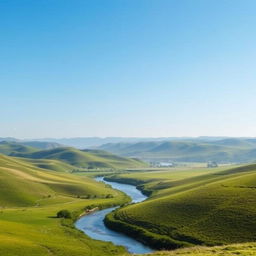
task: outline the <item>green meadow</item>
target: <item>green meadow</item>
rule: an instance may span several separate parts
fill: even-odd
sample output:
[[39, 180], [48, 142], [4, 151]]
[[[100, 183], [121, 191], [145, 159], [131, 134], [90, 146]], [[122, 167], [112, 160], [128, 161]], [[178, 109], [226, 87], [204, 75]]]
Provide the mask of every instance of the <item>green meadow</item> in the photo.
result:
[[141, 203], [127, 206], [109, 214], [106, 221], [107, 225], [119, 231], [123, 231], [132, 236], [136, 237], [136, 234], [140, 234], [137, 239], [147, 243], [152, 244], [157, 248], [176, 248], [197, 245], [221, 245], [233, 243], [252, 242], [256, 240], [256, 188], [256, 165], [235, 167], [227, 166], [214, 169], [182, 170], [174, 170], [155, 172], [135, 173], [112, 175], [108, 179], [136, 184], [146, 193], [151, 195], [149, 199]]

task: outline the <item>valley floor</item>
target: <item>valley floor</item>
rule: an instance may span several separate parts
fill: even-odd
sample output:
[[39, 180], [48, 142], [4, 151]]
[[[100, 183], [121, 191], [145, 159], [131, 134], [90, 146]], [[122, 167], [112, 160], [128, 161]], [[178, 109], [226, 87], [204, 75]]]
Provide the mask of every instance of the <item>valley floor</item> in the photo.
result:
[[[189, 256], [238, 255], [247, 256], [256, 255], [255, 231], [256, 227], [256, 198], [256, 165], [251, 165], [233, 168], [223, 167], [216, 169], [198, 169], [138, 170], [132, 170], [110, 176], [109, 179], [135, 184], [146, 193], [152, 195], [149, 199], [142, 203], [126, 206], [117, 211], [114, 217], [124, 223], [128, 223], [146, 230], [152, 233], [157, 233], [180, 241], [185, 237], [191, 240], [187, 241], [189, 248], [167, 251], [155, 252], [151, 255]], [[129, 255], [123, 247], [115, 246], [110, 243], [93, 240], [73, 227], [74, 220], [88, 207], [99, 206], [103, 208], [128, 202], [127, 196], [87, 177], [85, 173], [72, 174], [67, 172], [67, 166], [58, 161], [44, 160], [45, 165], [54, 166], [53, 170], [40, 168], [35, 161], [5, 156], [0, 155], [0, 255], [9, 256], [52, 256], [119, 256]], [[72, 219], [62, 219], [56, 218], [56, 213], [64, 208], [72, 213]], [[198, 241], [208, 245], [221, 244], [231, 244], [214, 247], [194, 246]]]

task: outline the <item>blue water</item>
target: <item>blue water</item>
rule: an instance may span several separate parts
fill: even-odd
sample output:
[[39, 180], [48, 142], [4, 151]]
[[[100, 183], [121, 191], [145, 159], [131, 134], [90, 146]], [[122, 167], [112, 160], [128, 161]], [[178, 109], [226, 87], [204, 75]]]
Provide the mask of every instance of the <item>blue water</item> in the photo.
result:
[[[138, 254], [149, 253], [153, 251], [152, 249], [146, 246], [130, 237], [118, 232], [113, 231], [105, 226], [103, 221], [105, 217], [105, 215], [114, 210], [116, 207], [110, 208], [95, 212], [91, 214], [85, 216], [79, 219], [75, 224], [76, 228], [82, 231], [93, 239], [105, 241], [109, 241], [116, 245], [120, 245], [125, 246], [128, 252]], [[148, 198], [140, 192], [135, 186], [113, 182], [104, 181], [103, 177], [99, 177], [95, 180], [104, 182], [110, 185], [114, 188], [124, 192], [132, 198], [132, 202], [137, 203], [142, 201]]]
[[127, 194], [127, 195], [131, 197], [133, 203], [136, 203], [144, 201], [146, 198], [147, 200], [147, 196], [143, 195], [136, 187], [132, 185], [119, 183], [117, 182], [112, 182], [106, 181], [105, 182], [104, 177], [97, 177], [96, 180], [99, 181], [103, 182], [111, 186], [112, 186], [112, 188], [122, 191]]

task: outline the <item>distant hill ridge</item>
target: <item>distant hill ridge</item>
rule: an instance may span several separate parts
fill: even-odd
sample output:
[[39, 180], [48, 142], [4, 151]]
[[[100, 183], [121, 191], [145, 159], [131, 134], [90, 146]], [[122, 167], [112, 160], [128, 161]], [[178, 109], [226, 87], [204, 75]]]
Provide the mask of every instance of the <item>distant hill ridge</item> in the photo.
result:
[[194, 140], [180, 141], [153, 141], [149, 142], [127, 143], [110, 143], [100, 146], [99, 148], [122, 156], [137, 157], [146, 160], [168, 160], [180, 162], [198, 162], [215, 161], [223, 163], [232, 162], [252, 162], [256, 161], [256, 139], [227, 138], [227, 139], [212, 141], [198, 141]]
[[52, 142], [33, 141], [21, 141], [14, 139], [10, 138], [8, 139], [7, 137], [7, 140], [0, 139], [0, 145], [6, 144], [6, 145], [10, 144], [20, 146], [28, 146], [33, 147], [39, 149], [50, 149], [59, 147], [64, 146], [58, 143]]
[[[5, 139], [8, 142], [16, 143], [19, 145], [34, 147], [26, 150], [28, 150], [32, 153], [36, 149], [53, 149], [61, 147], [75, 147], [81, 149], [85, 152], [85, 148], [97, 149], [107, 151], [120, 156], [137, 158], [148, 161], [163, 161], [186, 162], [199, 162], [216, 161], [220, 163], [228, 163], [232, 162], [237, 163], [250, 163], [256, 161], [256, 138], [209, 137], [185, 138], [132, 138], [110, 137], [105, 138], [91, 137], [86, 138], [75, 138], [53, 139], [45, 139], [45, 141], [35, 140], [34, 141], [20, 140], [13, 138], [0, 138], [0, 142]], [[18, 151], [17, 147], [13, 153], [23, 153], [21, 147]]]
[[102, 150], [81, 150], [70, 147], [59, 147], [51, 149], [44, 150], [40, 150], [36, 148], [30, 146], [26, 146], [15, 142], [0, 142], [0, 153], [11, 156], [27, 158], [34, 159], [48, 159], [59, 160], [73, 166], [84, 168], [122, 168], [143, 167], [148, 165], [140, 160], [117, 156], [111, 153], [106, 152]]
[[33, 139], [27, 140], [29, 139], [19, 139], [11, 137], [0, 138], [0, 141], [7, 141], [23, 143], [24, 142], [51, 142], [56, 143], [67, 146], [75, 147], [80, 149], [87, 148], [96, 147], [109, 143], [129, 143], [146, 142], [167, 141], [188, 141], [186, 140], [195, 141], [215, 141], [227, 138], [228, 137], [217, 137], [204, 136], [200, 137], [86, 137], [64, 138], [49, 138]]

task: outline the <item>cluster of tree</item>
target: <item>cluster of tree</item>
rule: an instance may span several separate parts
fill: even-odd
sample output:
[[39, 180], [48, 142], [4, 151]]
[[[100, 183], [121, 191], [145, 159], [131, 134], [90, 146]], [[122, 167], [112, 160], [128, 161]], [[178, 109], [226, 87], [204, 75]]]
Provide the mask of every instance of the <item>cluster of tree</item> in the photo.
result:
[[111, 194], [104, 195], [104, 194], [99, 196], [95, 195], [91, 195], [90, 194], [86, 195], [77, 195], [77, 198], [85, 199], [89, 199], [102, 198], [112, 198], [115, 197]]
[[60, 210], [57, 214], [57, 218], [61, 218], [70, 219], [72, 218], [71, 212], [67, 210]]

